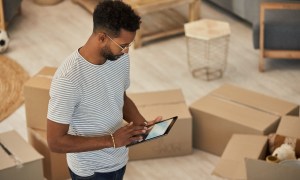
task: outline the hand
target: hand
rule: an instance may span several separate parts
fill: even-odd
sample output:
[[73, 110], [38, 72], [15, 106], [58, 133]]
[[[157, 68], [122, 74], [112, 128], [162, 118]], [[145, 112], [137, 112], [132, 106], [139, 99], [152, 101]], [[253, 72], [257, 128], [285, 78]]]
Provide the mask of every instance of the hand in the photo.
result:
[[146, 133], [147, 127], [143, 126], [134, 126], [132, 122], [129, 123], [129, 124], [125, 126], [120, 128], [114, 133], [113, 134], [115, 142], [115, 146], [118, 147], [126, 146], [127, 145], [133, 142], [137, 141], [141, 141], [143, 138], [141, 135]]
[[147, 122], [147, 125], [145, 126], [150, 126], [162, 120], [162, 116], [159, 116], [154, 119], [154, 120]]
[[146, 127], [147, 127], [146, 134], [148, 134], [150, 132], [153, 127], [152, 125], [153, 125], [158, 122], [162, 120], [162, 116], [159, 116], [154, 119], [154, 120], [147, 122]]

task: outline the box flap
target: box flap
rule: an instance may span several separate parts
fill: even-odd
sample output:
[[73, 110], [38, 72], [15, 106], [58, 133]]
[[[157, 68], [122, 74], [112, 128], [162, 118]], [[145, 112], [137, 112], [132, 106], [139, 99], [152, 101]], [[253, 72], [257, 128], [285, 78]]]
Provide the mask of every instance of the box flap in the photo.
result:
[[213, 174], [223, 177], [233, 179], [246, 179], [246, 172], [244, 160], [245, 157], [258, 159], [266, 149], [267, 141], [267, 137], [258, 135], [250, 135], [234, 134], [228, 143], [224, 151], [220, 160], [214, 170]]
[[40, 88], [40, 89], [44, 89], [48, 90], [50, 87], [53, 75], [55, 74], [57, 68], [51, 67], [45, 67], [39, 71], [36, 75], [28, 80], [25, 84], [25, 89], [29, 87]]
[[136, 93], [128, 93], [128, 95], [133, 101], [137, 106], [145, 106], [163, 104], [173, 104], [185, 102], [184, 97], [180, 89], [176, 89], [172, 90], [160, 91], [154, 92]]
[[[33, 147], [26, 143], [26, 141], [19, 135], [14, 131], [9, 131], [0, 134], [0, 141], [15, 157], [15, 158], [19, 160], [22, 164], [34, 161], [43, 158]], [[4, 169], [16, 166], [15, 160], [6, 153], [2, 147], [0, 147], [0, 154], [1, 158], [0, 165], [0, 169]]]
[[282, 135], [292, 137], [299, 138], [300, 140], [300, 118], [295, 116], [283, 116], [281, 120], [277, 130], [276, 133]]
[[279, 117], [275, 115], [267, 113], [245, 106], [229, 101], [221, 99], [220, 98], [208, 95], [197, 101], [190, 106], [190, 107], [206, 113], [212, 114], [215, 116], [220, 117], [229, 121], [231, 121], [251, 128], [256, 129], [262, 132], [266, 132], [266, 131], [269, 127], [274, 125], [274, 124], [279, 122]]
[[250, 107], [259, 109], [263, 111], [278, 115], [285, 115], [294, 111], [298, 111], [298, 106], [299, 105], [292, 103], [276, 98], [262, 94], [249, 90], [229, 84], [224, 84], [219, 88], [211, 92], [210, 94], [215, 96], [233, 101]]
[[250, 180], [268, 179], [273, 180], [285, 180], [283, 179], [292, 180], [299, 180], [300, 174], [300, 172], [299, 167], [293, 167], [281, 164], [273, 163], [269, 163], [265, 161], [261, 160], [246, 158], [245, 161], [247, 172], [247, 179]]
[[37, 73], [36, 77], [37, 76], [41, 75], [48, 76], [53, 76], [55, 73], [57, 69], [56, 67], [47, 67], [47, 66], [43, 68]]
[[169, 118], [174, 116], [178, 116], [179, 119], [191, 119], [191, 116], [189, 110], [188, 112], [188, 108], [185, 103], [181, 103], [177, 104], [160, 105], [154, 106], [146, 106], [138, 107], [138, 109], [143, 116], [149, 121], [149, 120], [153, 120], [158, 116], [162, 116], [163, 118], [164, 119]]

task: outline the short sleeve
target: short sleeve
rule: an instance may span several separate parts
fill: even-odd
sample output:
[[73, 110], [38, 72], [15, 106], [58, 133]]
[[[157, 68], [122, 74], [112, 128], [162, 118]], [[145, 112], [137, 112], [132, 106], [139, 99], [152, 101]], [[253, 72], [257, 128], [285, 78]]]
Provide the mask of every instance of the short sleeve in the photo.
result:
[[66, 124], [70, 124], [74, 110], [76, 106], [79, 102], [79, 95], [78, 91], [72, 82], [65, 78], [58, 78], [52, 80], [50, 91], [50, 98], [48, 106], [48, 112], [47, 117], [48, 119], [58, 123]]

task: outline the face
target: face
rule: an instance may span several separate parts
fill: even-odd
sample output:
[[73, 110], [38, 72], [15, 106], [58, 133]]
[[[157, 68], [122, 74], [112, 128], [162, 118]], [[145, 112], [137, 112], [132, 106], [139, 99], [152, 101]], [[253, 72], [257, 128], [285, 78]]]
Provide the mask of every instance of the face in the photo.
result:
[[114, 55], [116, 54], [113, 54], [111, 50], [107, 44], [102, 50], [101, 55], [106, 59], [112, 61], [114, 61], [120, 58], [124, 53], [118, 54]]
[[129, 49], [129, 46], [134, 43], [133, 42], [135, 36], [135, 32], [131, 32], [123, 30], [121, 30], [119, 37], [114, 38], [109, 36], [108, 34], [105, 34], [107, 39], [107, 43], [103, 49], [102, 48], [101, 54], [104, 58], [109, 60], [114, 61], [120, 58], [124, 53], [128, 53]]

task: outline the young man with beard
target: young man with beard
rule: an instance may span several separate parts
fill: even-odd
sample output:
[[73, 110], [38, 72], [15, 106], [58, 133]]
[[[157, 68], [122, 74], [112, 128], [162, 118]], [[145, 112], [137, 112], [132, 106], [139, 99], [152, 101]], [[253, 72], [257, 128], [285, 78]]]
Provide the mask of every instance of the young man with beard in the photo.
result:
[[[128, 54], [129, 48], [135, 37], [136, 32], [139, 28], [140, 24], [140, 17], [136, 15], [131, 7], [120, 1], [104, 1], [97, 6], [93, 14], [93, 31], [86, 44], [71, 54], [62, 64], [57, 70], [53, 78], [50, 91], [50, 98], [47, 119], [47, 136], [49, 148], [54, 152], [61, 153], [67, 153], [67, 161], [72, 179], [93, 179], [122, 180], [128, 159], [128, 150], [127, 145], [142, 138], [140, 135], [146, 132], [146, 128], [147, 122], [139, 112], [133, 102], [126, 94], [126, 90], [129, 86], [129, 71], [130, 67]], [[155, 119], [147, 124], [151, 124], [161, 120], [161, 116]], [[122, 126], [123, 119], [130, 124]]]

